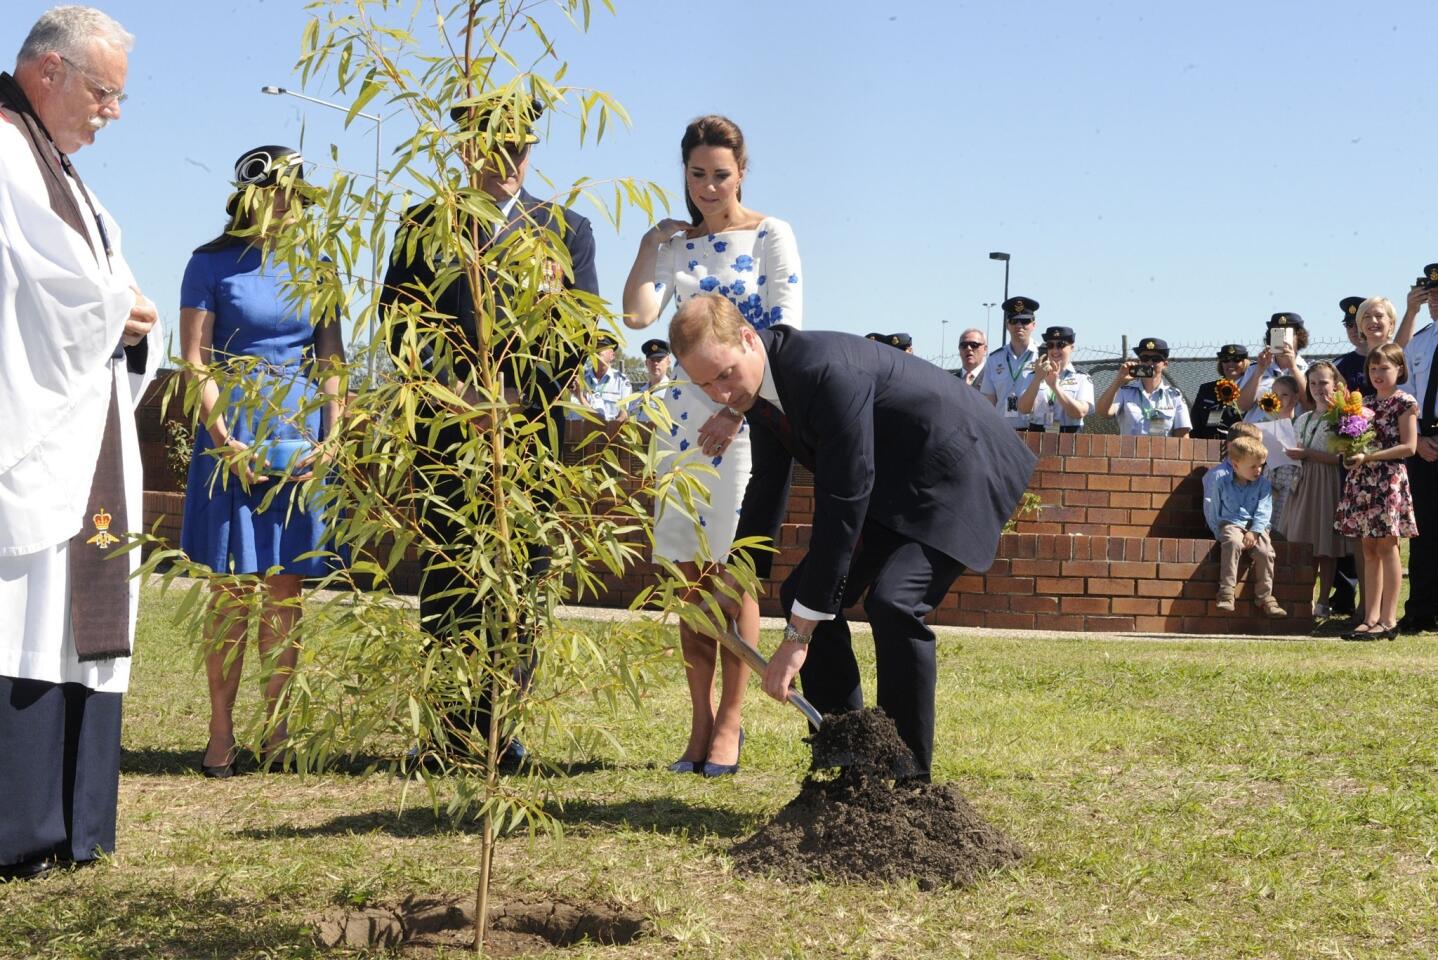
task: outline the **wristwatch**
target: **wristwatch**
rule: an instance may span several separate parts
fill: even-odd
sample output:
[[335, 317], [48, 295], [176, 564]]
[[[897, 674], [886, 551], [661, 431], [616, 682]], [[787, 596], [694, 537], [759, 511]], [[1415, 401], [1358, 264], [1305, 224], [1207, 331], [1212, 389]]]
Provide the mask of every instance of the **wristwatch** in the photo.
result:
[[807, 647], [811, 640], [812, 635], [802, 633], [791, 624], [786, 624], [783, 633], [783, 642], [791, 642], [801, 646]]

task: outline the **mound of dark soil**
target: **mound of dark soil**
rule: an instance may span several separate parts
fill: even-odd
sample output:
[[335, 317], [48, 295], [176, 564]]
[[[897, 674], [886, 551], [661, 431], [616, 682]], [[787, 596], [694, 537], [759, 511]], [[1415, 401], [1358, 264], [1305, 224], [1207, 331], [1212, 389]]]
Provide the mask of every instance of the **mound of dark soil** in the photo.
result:
[[758, 832], [735, 845], [732, 851], [740, 872], [773, 876], [785, 881], [880, 882], [915, 880], [923, 890], [945, 885], [967, 887], [984, 873], [1022, 859], [1023, 848], [985, 821], [952, 785], [894, 779], [895, 772], [913, 768], [913, 755], [899, 738], [890, 718], [873, 709], [828, 718], [813, 741], [816, 758], [846, 763], [832, 779], [821, 772], [806, 778], [799, 795]]

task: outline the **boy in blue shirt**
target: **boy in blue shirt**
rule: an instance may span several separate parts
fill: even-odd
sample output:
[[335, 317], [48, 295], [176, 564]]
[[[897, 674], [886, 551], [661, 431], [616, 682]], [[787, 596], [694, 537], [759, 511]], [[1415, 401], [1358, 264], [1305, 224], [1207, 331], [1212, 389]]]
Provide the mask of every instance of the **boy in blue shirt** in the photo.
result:
[[1206, 486], [1204, 504], [1205, 521], [1222, 547], [1217, 602], [1218, 609], [1230, 612], [1235, 609], [1234, 595], [1240, 554], [1250, 551], [1255, 600], [1266, 617], [1283, 617], [1288, 615], [1272, 596], [1274, 551], [1268, 535], [1273, 506], [1271, 483], [1263, 473], [1268, 451], [1262, 441], [1248, 436], [1240, 436], [1228, 442], [1226, 463], [1212, 471], [1214, 478]]

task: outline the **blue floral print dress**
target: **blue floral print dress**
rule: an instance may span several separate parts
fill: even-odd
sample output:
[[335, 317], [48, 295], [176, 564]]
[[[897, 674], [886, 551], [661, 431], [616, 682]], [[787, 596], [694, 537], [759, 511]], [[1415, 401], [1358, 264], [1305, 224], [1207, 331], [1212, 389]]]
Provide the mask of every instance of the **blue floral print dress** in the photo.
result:
[[[755, 228], [690, 237], [679, 232], [659, 247], [654, 284], [662, 299], [660, 313], [672, 302], [676, 308], [697, 294], [715, 292], [728, 298], [757, 331], [781, 322], [798, 329], [802, 322], [802, 274], [797, 246], [789, 223], [768, 217]], [[722, 455], [707, 458], [698, 446], [698, 430], [720, 407], [689, 383], [680, 369], [662, 395], [674, 427], [655, 432], [669, 470], [699, 463], [717, 472], [697, 471], [693, 475], [707, 491], [707, 499], [698, 496], [690, 509], [676, 493], [658, 505], [655, 529], [655, 554], [680, 563], [723, 559], [735, 534], [740, 506], [750, 473], [751, 457], [748, 427], [745, 423]]]

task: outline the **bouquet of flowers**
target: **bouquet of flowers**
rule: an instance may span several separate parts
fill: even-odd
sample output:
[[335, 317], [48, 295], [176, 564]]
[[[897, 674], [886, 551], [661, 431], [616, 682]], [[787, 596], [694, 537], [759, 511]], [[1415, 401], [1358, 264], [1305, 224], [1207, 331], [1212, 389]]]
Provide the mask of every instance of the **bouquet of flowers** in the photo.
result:
[[1376, 438], [1372, 425], [1374, 413], [1371, 409], [1364, 407], [1362, 395], [1359, 391], [1347, 392], [1339, 389], [1329, 408], [1323, 415], [1323, 420], [1329, 424], [1335, 435], [1331, 445], [1331, 451], [1345, 457], [1368, 452], [1373, 448]]
[[1275, 392], [1267, 391], [1258, 399], [1258, 406], [1262, 412], [1271, 417], [1280, 411], [1283, 404]]
[[1220, 406], [1236, 409], [1240, 391], [1237, 383], [1230, 378], [1220, 378], [1215, 385], [1215, 395]]

